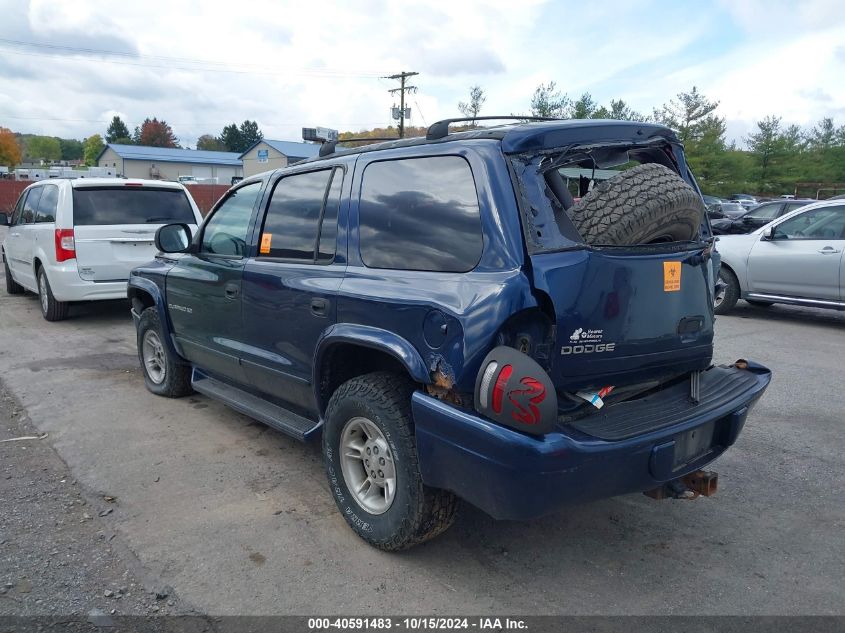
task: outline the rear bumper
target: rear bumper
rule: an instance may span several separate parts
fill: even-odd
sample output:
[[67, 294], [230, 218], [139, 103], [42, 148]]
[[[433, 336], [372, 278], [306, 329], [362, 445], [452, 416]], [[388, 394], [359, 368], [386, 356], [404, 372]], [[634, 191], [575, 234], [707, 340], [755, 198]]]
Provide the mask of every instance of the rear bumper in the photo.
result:
[[122, 299], [127, 297], [127, 281], [107, 282], [96, 282], [83, 280], [79, 275], [75, 260], [69, 260], [64, 263], [48, 266], [46, 270], [51, 289], [56, 299], [63, 302], [72, 301], [107, 300]]
[[[619, 441], [602, 440], [565, 427], [540, 437], [522, 434], [418, 392], [414, 394], [412, 402], [420, 467], [423, 481], [430, 486], [447, 489], [498, 519], [526, 519], [546, 514], [562, 506], [651, 489], [703, 467], [714, 460], [736, 441], [750, 410], [771, 381], [771, 371], [751, 362], [747, 370], [754, 379], [744, 381], [743, 389], [730, 391], [722, 401], [697, 415], [693, 404], [679, 416], [677, 423]], [[713, 441], [708, 449], [690, 461], [678, 465], [675, 456], [676, 443], [687, 432], [713, 423]]]

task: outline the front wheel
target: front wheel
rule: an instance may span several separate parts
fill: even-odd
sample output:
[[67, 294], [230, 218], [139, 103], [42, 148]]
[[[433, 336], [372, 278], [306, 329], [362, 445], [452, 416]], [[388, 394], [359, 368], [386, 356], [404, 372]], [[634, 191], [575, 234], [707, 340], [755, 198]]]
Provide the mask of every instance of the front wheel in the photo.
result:
[[52, 322], [63, 320], [68, 316], [69, 303], [56, 300], [53, 294], [44, 268], [38, 269], [38, 290], [40, 305], [43, 317], [48, 321]]
[[137, 331], [137, 342], [139, 357], [144, 374], [145, 382], [147, 389], [157, 395], [168, 397], [182, 397], [192, 393], [190, 367], [179, 362], [165, 344], [165, 336], [156, 307], [148, 307], [141, 313]]
[[714, 303], [714, 312], [718, 315], [722, 315], [727, 313], [734, 308], [739, 298], [740, 292], [739, 282], [733, 272], [723, 266], [719, 273], [719, 279], [725, 284], [716, 293]]
[[386, 372], [378, 372], [354, 378], [340, 386], [332, 396], [327, 409], [323, 431], [323, 453], [329, 484], [336, 503], [348, 524], [359, 536], [373, 546], [386, 551], [402, 550], [435, 537], [444, 531], [454, 522], [458, 502], [452, 493], [424, 485], [419, 471], [410, 406], [413, 385], [406, 377]]

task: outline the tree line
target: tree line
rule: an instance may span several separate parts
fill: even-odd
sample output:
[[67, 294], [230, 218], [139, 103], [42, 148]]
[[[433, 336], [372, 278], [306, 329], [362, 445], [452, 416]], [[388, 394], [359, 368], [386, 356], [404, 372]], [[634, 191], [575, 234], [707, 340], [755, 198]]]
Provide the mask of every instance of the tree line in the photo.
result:
[[[845, 127], [827, 116], [808, 128], [784, 124], [780, 116], [770, 115], [756, 122], [755, 128], [743, 139], [745, 148], [726, 138], [726, 120], [719, 112], [719, 101], [711, 100], [694, 86], [648, 113], [635, 111], [622, 99], [612, 99], [606, 104], [599, 104], [588, 91], [575, 99], [560, 90], [554, 81], [538, 85], [528, 102], [528, 111], [514, 116], [583, 119], [609, 119], [656, 122], [674, 129], [685, 146], [688, 160], [704, 193], [721, 196], [739, 192], [772, 195], [787, 193], [822, 197], [845, 191]], [[83, 160], [91, 166], [107, 143], [134, 144], [161, 147], [180, 147], [179, 140], [165, 120], [154, 117], [146, 119], [131, 131], [119, 116], [114, 116], [103, 136], [95, 134], [81, 140], [13, 133], [0, 127], [0, 164], [12, 167], [24, 160]], [[225, 125], [218, 135], [204, 134], [198, 138], [196, 149], [242, 153], [264, 136], [255, 120]], [[458, 110], [469, 120], [461, 129], [474, 126], [487, 100], [486, 92], [480, 85], [470, 87], [468, 100], [457, 103]], [[396, 137], [396, 127], [389, 126], [365, 131], [340, 133], [340, 139]], [[407, 136], [424, 136], [425, 127], [405, 126]]]
[[[743, 139], [747, 149], [726, 138], [726, 119], [718, 113], [719, 101], [711, 100], [694, 86], [647, 114], [635, 111], [622, 99], [611, 99], [607, 105], [599, 104], [588, 91], [575, 99], [559, 90], [555, 81], [539, 84], [531, 96], [528, 113], [511, 113], [515, 116], [575, 119], [608, 119], [653, 122], [665, 125], [676, 131], [685, 148], [687, 159], [703, 192], [720, 197], [734, 193], [751, 193], [761, 195], [797, 194], [801, 196], [824, 197], [845, 192], [845, 125], [836, 126], [832, 118], [826, 117], [810, 128], [784, 124], [781, 117], [770, 115], [757, 122], [755, 128]], [[474, 126], [486, 101], [486, 93], [479, 85], [470, 87], [468, 100], [457, 103], [458, 110], [469, 120], [466, 126], [455, 126], [455, 131]], [[343, 132], [338, 138], [396, 137], [396, 129], [390, 126], [361, 132]], [[425, 135], [424, 127], [405, 127], [407, 136]]]
[[[170, 125], [163, 119], [147, 118], [130, 132], [125, 122], [118, 116], [114, 116], [103, 135], [94, 134], [81, 140], [39, 135], [14, 133], [6, 128], [0, 126], [0, 164], [11, 168], [25, 161], [72, 161], [81, 160], [88, 166], [96, 164], [97, 158], [107, 144], [135, 145], [170, 148], [180, 148], [179, 140]], [[198, 138], [196, 149], [201, 150], [227, 151], [241, 153], [264, 137], [256, 121], [245, 120], [240, 125], [233, 123], [224, 127], [219, 135], [205, 134]]]

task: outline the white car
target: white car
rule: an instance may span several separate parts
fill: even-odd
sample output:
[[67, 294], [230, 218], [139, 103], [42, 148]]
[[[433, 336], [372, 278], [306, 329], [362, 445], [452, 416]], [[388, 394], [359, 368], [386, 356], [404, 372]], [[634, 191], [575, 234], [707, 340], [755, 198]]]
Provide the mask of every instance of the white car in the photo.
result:
[[831, 200], [801, 207], [746, 235], [719, 236], [716, 248], [721, 255], [720, 284], [715, 297], [715, 313], [724, 314], [734, 307], [738, 299], [743, 299], [754, 305], [764, 306], [780, 303], [845, 310], [845, 200]]
[[0, 223], [10, 227], [2, 248], [7, 293], [16, 294], [29, 290], [39, 295], [42, 313], [49, 322], [65, 319], [70, 302], [125, 298], [130, 269], [154, 259], [157, 252], [154, 243], [155, 232], [161, 225], [177, 222], [185, 223], [195, 232], [203, 217], [183, 184], [148, 180], [91, 179], [39, 181], [22, 192], [10, 217], [0, 213]]

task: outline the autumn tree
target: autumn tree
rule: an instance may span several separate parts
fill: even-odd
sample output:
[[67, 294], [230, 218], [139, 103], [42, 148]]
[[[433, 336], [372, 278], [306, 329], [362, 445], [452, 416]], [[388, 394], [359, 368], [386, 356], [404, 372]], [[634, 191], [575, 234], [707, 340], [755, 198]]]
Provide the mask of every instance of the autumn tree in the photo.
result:
[[559, 92], [556, 87], [556, 82], [551, 81], [547, 84], [540, 84], [536, 89], [531, 99], [530, 106], [531, 115], [535, 117], [556, 118], [562, 118], [570, 104], [570, 100], [568, 96]]
[[163, 120], [160, 121], [155, 117], [151, 119], [147, 118], [140, 127], [136, 127], [134, 140], [136, 144], [144, 146], [174, 148], [178, 147], [178, 140], [175, 136], [170, 126]]
[[226, 151], [226, 147], [221, 139], [210, 134], [203, 134], [197, 139], [196, 148], [197, 150], [220, 151]]
[[472, 119], [472, 125], [474, 125], [483, 105], [486, 101], [486, 96], [482, 88], [478, 85], [475, 85], [470, 88], [469, 102], [458, 102], [458, 110], [466, 117]]
[[130, 133], [128, 128], [119, 116], [115, 115], [112, 120], [106, 132], [106, 143], [125, 144], [131, 143]]
[[102, 137], [98, 134], [94, 134], [83, 141], [84, 151], [84, 161], [87, 166], [95, 166], [99, 155], [105, 147]]
[[21, 152], [13, 132], [5, 127], [0, 127], [0, 165], [4, 165], [12, 169], [21, 162]]

